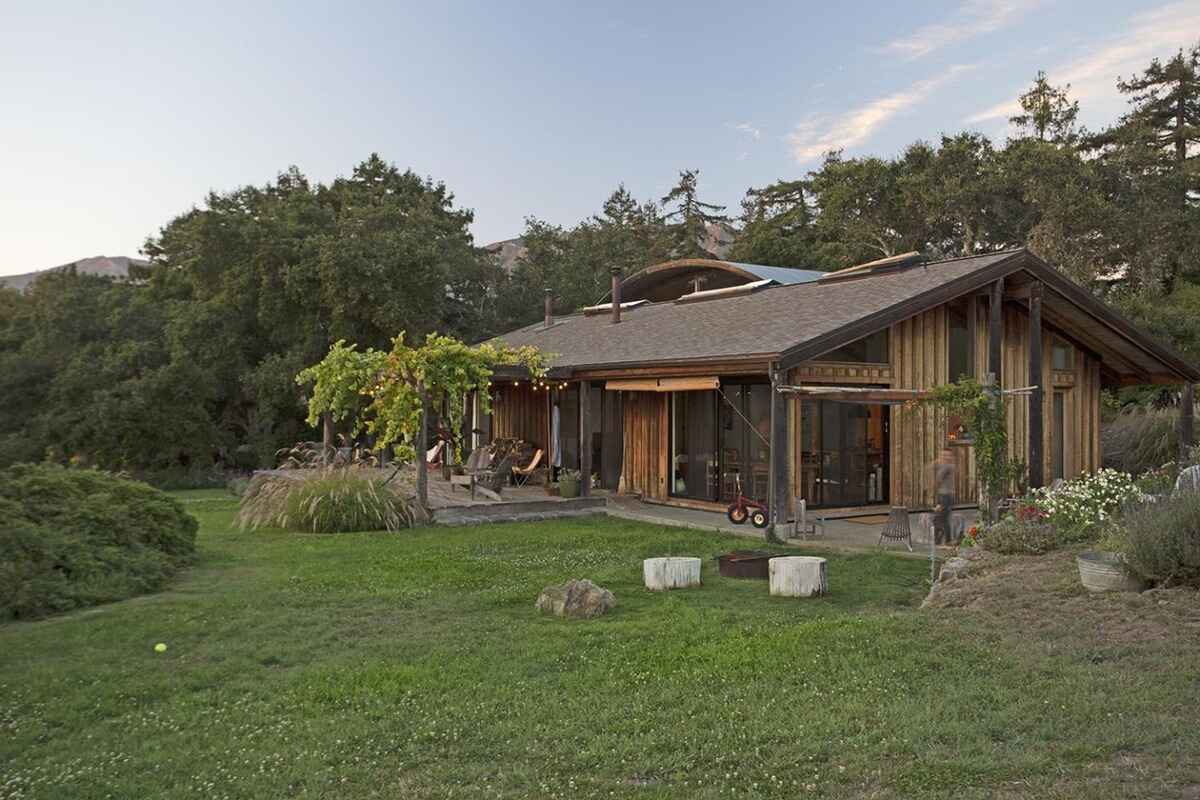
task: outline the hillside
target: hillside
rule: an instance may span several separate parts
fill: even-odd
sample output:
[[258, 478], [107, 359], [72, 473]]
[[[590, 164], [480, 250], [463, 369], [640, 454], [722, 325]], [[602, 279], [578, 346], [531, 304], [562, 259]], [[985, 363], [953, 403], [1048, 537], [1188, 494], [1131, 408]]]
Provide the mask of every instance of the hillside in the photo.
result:
[[130, 266], [148, 266], [150, 262], [145, 260], [122, 256], [111, 257], [97, 256], [49, 268], [11, 276], [0, 276], [0, 285], [23, 290], [39, 277], [52, 272], [64, 270], [74, 265], [80, 273], [110, 276], [116, 278], [122, 278], [128, 276]]

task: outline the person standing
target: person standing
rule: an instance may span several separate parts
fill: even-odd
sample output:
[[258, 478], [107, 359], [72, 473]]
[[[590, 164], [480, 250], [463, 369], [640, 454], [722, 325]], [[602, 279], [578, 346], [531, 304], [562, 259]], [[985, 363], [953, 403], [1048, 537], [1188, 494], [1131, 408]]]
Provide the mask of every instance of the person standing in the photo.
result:
[[932, 481], [936, 499], [934, 526], [935, 544], [952, 544], [951, 516], [954, 500], [954, 492], [956, 480], [956, 468], [952, 448], [946, 447], [941, 450], [939, 458], [931, 465]]

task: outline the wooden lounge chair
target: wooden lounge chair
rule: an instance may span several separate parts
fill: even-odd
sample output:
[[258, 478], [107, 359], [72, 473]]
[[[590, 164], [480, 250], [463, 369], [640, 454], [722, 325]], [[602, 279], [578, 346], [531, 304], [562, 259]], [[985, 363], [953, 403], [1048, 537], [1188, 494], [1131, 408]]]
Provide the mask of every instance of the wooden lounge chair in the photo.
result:
[[534, 453], [529, 463], [524, 467], [517, 467], [515, 464], [512, 468], [512, 476], [513, 484], [517, 486], [523, 486], [528, 482], [529, 478], [538, 467], [545, 451], [541, 449], [537, 449]]
[[474, 486], [476, 491], [482, 493], [486, 496], [497, 501], [501, 500], [501, 493], [505, 484], [510, 480], [513, 463], [512, 456], [504, 456], [495, 467], [482, 470], [477, 473]]
[[493, 454], [486, 448], [481, 447], [472, 451], [463, 466], [463, 474], [452, 474], [449, 479], [452, 493], [455, 486], [462, 486], [470, 491], [471, 499], [475, 499], [476, 489], [476, 483], [479, 475], [490, 467]]

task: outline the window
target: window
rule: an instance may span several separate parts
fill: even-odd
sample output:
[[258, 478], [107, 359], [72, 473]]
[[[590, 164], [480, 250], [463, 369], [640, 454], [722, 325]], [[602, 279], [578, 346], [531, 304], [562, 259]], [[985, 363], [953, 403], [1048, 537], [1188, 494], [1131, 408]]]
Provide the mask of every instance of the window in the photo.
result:
[[1052, 341], [1052, 355], [1051, 362], [1053, 370], [1070, 370], [1074, 368], [1074, 349], [1070, 344], [1055, 336]]
[[967, 299], [961, 299], [947, 305], [948, 331], [948, 375], [951, 382], [956, 381], [963, 377], [975, 377], [974, 360], [974, 332], [970, 317], [972, 306]]
[[1054, 391], [1052, 399], [1051, 463], [1052, 479], [1062, 479], [1066, 477], [1066, 449], [1065, 445], [1066, 407], [1066, 393], [1059, 391]]
[[814, 360], [821, 361], [848, 362], [857, 363], [889, 363], [889, 342], [888, 331], [885, 329], [850, 343], [836, 350], [827, 353]]

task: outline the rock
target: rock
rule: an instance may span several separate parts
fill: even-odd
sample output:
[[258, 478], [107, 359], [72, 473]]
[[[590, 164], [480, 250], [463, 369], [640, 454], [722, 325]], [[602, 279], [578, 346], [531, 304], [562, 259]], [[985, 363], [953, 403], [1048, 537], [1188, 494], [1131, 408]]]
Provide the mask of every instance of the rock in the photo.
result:
[[952, 557], [943, 564], [938, 581], [945, 581], [966, 578], [969, 572], [970, 563], [966, 558], [958, 557]]
[[544, 613], [573, 618], [592, 618], [605, 614], [617, 605], [613, 593], [587, 579], [573, 580], [561, 585], [551, 585], [544, 588], [537, 599], [535, 606]]
[[646, 588], [655, 591], [692, 587], [701, 585], [701, 559], [694, 557], [664, 557], [645, 559], [643, 563], [643, 575]]
[[828, 590], [826, 566], [825, 558], [802, 556], [773, 557], [769, 563], [769, 594], [773, 596], [798, 597], [811, 597], [826, 594]]
[[958, 557], [969, 561], [975, 561], [983, 558], [985, 550], [978, 544], [972, 547], [960, 547], [958, 551]]

